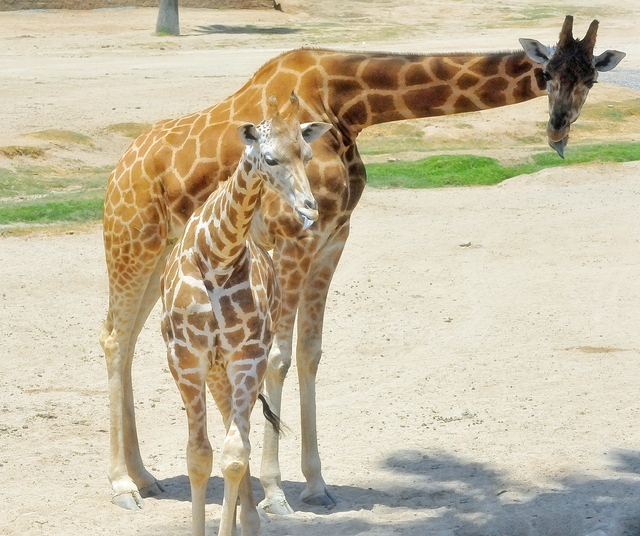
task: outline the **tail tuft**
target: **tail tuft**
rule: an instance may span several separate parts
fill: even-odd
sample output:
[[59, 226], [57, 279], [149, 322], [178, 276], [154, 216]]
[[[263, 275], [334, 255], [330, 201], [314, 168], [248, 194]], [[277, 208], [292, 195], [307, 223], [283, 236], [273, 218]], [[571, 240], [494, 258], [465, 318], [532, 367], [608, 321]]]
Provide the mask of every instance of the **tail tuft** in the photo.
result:
[[263, 407], [263, 414], [266, 420], [271, 424], [278, 435], [283, 435], [283, 427], [286, 428], [281, 421], [278, 415], [275, 414], [271, 409], [266, 399], [262, 393], [257, 396], [262, 403]]

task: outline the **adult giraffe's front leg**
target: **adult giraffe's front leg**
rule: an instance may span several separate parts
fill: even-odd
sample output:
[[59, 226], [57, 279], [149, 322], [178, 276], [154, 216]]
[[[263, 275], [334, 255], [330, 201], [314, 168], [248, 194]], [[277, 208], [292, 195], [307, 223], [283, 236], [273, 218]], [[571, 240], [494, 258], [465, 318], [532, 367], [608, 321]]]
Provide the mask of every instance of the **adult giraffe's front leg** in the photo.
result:
[[[312, 243], [299, 242], [281, 250], [276, 247], [274, 251], [274, 261], [280, 269], [279, 275], [283, 293], [283, 309], [270, 355], [265, 385], [271, 406], [276, 414], [281, 415], [281, 399], [284, 380], [291, 364], [293, 329], [297, 312], [298, 316], [298, 340], [296, 354], [300, 386], [302, 445], [302, 470], [308, 485], [301, 495], [302, 500], [310, 504], [333, 505], [336, 501], [327, 490], [321, 474], [321, 465], [317, 444], [315, 390], [316, 373], [321, 354], [323, 315], [329, 286], [349, 232], [347, 223], [331, 236], [320, 251], [316, 251]], [[259, 504], [265, 511], [282, 515], [293, 512], [281, 488], [281, 473], [278, 460], [279, 440], [272, 427], [265, 426], [261, 479], [266, 498]], [[314, 251], [315, 260], [309, 263], [310, 251]]]
[[310, 267], [306, 284], [303, 290], [298, 307], [298, 325], [297, 330], [296, 361], [299, 383], [301, 418], [301, 468], [307, 482], [306, 488], [301, 494], [301, 499], [306, 503], [315, 505], [332, 506], [337, 502], [328, 489], [322, 476], [318, 446], [316, 396], [315, 388], [317, 372], [322, 353], [322, 342], [323, 322], [327, 296], [332, 278], [339, 261], [349, 233], [349, 223], [347, 222], [335, 232], [317, 253]]
[[[284, 242], [280, 239], [273, 252], [274, 263], [279, 268], [278, 276], [282, 291], [282, 312], [278, 323], [274, 328], [274, 337], [268, 360], [267, 371], [264, 384], [272, 411], [277, 415], [281, 416], [283, 384], [291, 364], [293, 331], [300, 292], [300, 286], [305, 279], [308, 270], [303, 270], [303, 266], [308, 267], [308, 263], [303, 265], [298, 261], [304, 257], [306, 250], [301, 244]], [[260, 480], [264, 489], [265, 497], [259, 506], [266, 512], [281, 515], [292, 514], [293, 510], [288, 503], [281, 487], [281, 472], [279, 464], [279, 436], [272, 426], [265, 425]]]

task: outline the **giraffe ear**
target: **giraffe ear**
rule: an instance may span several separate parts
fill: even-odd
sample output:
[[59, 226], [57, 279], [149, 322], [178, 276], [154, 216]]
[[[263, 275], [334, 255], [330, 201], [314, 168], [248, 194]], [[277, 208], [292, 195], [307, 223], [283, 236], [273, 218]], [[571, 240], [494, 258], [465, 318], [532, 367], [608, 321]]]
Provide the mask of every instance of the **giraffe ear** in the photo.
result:
[[544, 64], [553, 57], [554, 50], [542, 44], [537, 40], [524, 38], [520, 38], [519, 41], [528, 57], [533, 61], [539, 64]]
[[300, 125], [302, 132], [303, 139], [308, 143], [313, 142], [329, 130], [332, 126], [331, 124], [322, 122], [311, 122]]
[[259, 136], [254, 124], [250, 123], [245, 123], [237, 128], [240, 138], [245, 145], [250, 146], [254, 144], [259, 141]]
[[626, 53], [618, 51], [612, 50], [607, 50], [598, 56], [594, 57], [594, 64], [597, 70], [601, 72], [609, 71], [616, 67], [621, 60], [626, 56]]

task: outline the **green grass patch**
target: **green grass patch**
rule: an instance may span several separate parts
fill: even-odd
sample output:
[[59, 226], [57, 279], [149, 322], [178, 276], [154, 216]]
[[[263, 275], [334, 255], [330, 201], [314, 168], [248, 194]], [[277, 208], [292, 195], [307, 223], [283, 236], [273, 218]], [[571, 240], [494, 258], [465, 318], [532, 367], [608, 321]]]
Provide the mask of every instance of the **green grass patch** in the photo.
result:
[[[505, 166], [493, 158], [470, 155], [439, 155], [412, 162], [374, 163], [367, 165], [368, 181], [372, 187], [429, 188], [447, 186], [492, 185], [517, 175], [535, 172], [545, 168], [593, 162], [623, 162], [640, 160], [640, 143], [617, 143], [615, 144], [567, 147], [565, 160], [561, 159], [551, 150], [533, 155], [527, 162], [511, 166]], [[99, 221], [102, 217], [104, 194], [111, 167], [58, 170], [41, 166], [27, 166], [12, 170], [0, 169], [0, 225], [7, 226], [14, 224], [46, 224], [62, 222], [82, 223]]]
[[510, 177], [509, 169], [501, 166], [498, 161], [492, 158], [469, 155], [438, 155], [411, 162], [403, 162], [377, 163], [367, 165], [367, 183], [373, 187], [410, 188], [431, 188], [447, 186], [484, 185], [497, 183]]
[[5, 225], [19, 223], [37, 223], [42, 224], [62, 222], [81, 222], [96, 221], [101, 220], [104, 200], [101, 196], [87, 199], [71, 199], [55, 201], [25, 203], [8, 205], [0, 203], [0, 225]]
[[640, 160], [640, 143], [619, 143], [605, 145], [583, 146], [567, 149], [564, 161], [553, 152], [538, 153], [532, 156], [529, 162], [511, 166], [502, 166], [497, 159], [471, 155], [438, 155], [411, 162], [372, 163], [366, 166], [369, 185], [380, 188], [384, 187], [399, 188], [429, 188], [453, 186], [492, 185], [518, 175], [532, 173], [547, 168], [593, 162], [624, 162]]
[[0, 225], [65, 222], [92, 222], [100, 220], [102, 216], [102, 209], [107, 180], [111, 167], [64, 169], [58, 169], [42, 166], [23, 166], [12, 170], [0, 169]]

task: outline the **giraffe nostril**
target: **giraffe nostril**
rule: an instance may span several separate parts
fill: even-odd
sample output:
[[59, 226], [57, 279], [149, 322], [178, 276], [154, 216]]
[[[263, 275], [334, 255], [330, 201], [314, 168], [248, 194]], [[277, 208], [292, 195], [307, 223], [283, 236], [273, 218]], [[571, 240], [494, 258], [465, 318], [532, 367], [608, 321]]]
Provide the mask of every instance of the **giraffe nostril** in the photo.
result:
[[317, 210], [317, 202], [314, 200], [308, 199], [304, 201], [304, 207], [310, 210]]

